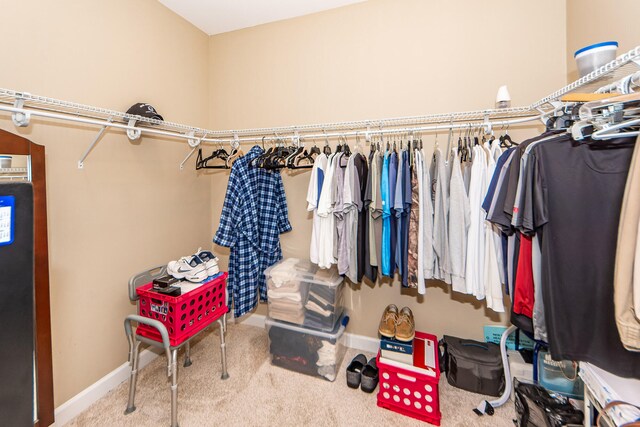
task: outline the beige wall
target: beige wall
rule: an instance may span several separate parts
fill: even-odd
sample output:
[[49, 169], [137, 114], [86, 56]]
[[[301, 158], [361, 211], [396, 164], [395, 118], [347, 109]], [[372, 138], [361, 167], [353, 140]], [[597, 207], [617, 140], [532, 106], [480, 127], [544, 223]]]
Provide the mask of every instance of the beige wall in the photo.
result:
[[637, 21], [640, 11], [640, 3], [636, 0], [567, 0], [567, 23], [566, 27], [567, 37], [567, 78], [569, 82], [578, 78], [577, 68], [574, 58], [575, 51], [590, 44], [612, 40], [619, 42], [618, 56], [640, 45], [640, 32]]
[[[210, 38], [210, 125], [214, 128], [239, 128], [367, 119], [491, 108], [499, 85], [508, 84], [514, 105], [526, 105], [564, 85], [566, 72], [565, 3], [552, 0], [530, 2], [457, 0], [449, 2], [410, 0], [371, 0], [364, 3], [312, 15], [215, 36]], [[375, 337], [381, 312], [388, 303], [411, 307], [416, 317], [417, 328], [440, 334], [445, 333], [480, 339], [482, 326], [502, 319], [471, 298], [451, 294], [446, 286], [438, 282], [431, 283], [424, 298], [403, 290], [395, 283], [372, 286], [364, 285], [347, 293], [352, 315], [351, 332]], [[308, 257], [311, 223], [305, 200], [309, 173], [283, 173], [293, 231], [281, 238], [285, 256]], [[212, 213], [215, 229], [220, 215], [228, 173], [213, 173]], [[518, 138], [534, 135], [540, 129], [531, 127], [513, 131]], [[229, 254], [225, 248], [215, 248], [218, 253]], [[432, 146], [433, 136], [427, 136], [428, 146]], [[260, 307], [258, 313], [266, 313], [265, 307]]]
[[[0, 114], [0, 128], [19, 133], [46, 147], [47, 165], [53, 355], [56, 407], [126, 361], [127, 348], [122, 322], [126, 314], [135, 312], [127, 297], [127, 279], [132, 274], [207, 245], [211, 236], [211, 180], [199, 178], [193, 170], [178, 171], [178, 166], [188, 150], [184, 143], [144, 137], [140, 145], [130, 144], [122, 132], [109, 131], [87, 160], [83, 171], [77, 168], [77, 162], [99, 129], [52, 121], [35, 120], [32, 126], [17, 130], [7, 114]], [[69, 1], [30, 1], [2, 1], [0, 33], [4, 48], [0, 77], [0, 86], [123, 111], [136, 102], [150, 102], [168, 120], [202, 126], [207, 125], [208, 37], [154, 0]]]

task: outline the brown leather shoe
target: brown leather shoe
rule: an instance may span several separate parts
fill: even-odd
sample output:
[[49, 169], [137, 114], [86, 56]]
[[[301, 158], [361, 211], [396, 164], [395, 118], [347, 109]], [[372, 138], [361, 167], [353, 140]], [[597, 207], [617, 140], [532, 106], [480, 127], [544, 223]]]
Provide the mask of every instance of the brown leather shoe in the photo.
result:
[[385, 309], [381, 318], [379, 326], [379, 333], [383, 336], [390, 338], [394, 337], [396, 333], [396, 325], [398, 318], [398, 308], [393, 304], [389, 304]]
[[403, 307], [398, 315], [398, 319], [396, 325], [395, 338], [401, 341], [410, 341], [414, 339], [415, 335], [415, 323], [413, 315], [411, 310], [407, 307]]

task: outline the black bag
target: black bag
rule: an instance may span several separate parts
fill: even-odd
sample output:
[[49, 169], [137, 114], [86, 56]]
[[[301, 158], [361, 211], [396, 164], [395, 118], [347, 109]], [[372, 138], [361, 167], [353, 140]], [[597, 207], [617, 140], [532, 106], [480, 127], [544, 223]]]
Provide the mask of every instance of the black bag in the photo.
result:
[[516, 379], [514, 383], [515, 397], [515, 405], [517, 417], [517, 426], [522, 427], [560, 427], [569, 424], [573, 424], [582, 425], [584, 416], [582, 412], [569, 403], [567, 398], [559, 395], [555, 396], [551, 396], [547, 390], [542, 386], [520, 382]]
[[487, 343], [453, 337], [445, 335], [441, 341], [443, 349], [441, 366], [446, 372], [447, 379], [450, 385], [469, 391], [492, 396], [500, 396], [505, 389], [505, 382], [502, 359], [499, 346], [493, 343]]

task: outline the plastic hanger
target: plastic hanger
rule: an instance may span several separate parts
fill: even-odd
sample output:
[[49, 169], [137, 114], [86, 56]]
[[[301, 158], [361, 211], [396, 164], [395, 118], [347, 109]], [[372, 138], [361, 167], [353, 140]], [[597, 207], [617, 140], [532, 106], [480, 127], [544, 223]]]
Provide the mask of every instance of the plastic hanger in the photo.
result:
[[[229, 159], [229, 153], [221, 146], [220, 148], [214, 151], [209, 157], [203, 158], [202, 154], [202, 150], [203, 149], [199, 148], [198, 153], [196, 160], [196, 170], [205, 169], [228, 169], [227, 162], [228, 157]], [[209, 163], [215, 160], [222, 160], [225, 164], [219, 165], [210, 164]]]

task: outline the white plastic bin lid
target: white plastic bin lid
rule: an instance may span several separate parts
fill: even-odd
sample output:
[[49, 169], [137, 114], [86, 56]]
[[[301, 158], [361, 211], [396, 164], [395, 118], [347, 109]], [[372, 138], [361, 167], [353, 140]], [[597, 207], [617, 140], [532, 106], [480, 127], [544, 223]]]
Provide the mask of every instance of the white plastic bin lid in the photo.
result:
[[336, 287], [342, 283], [343, 279], [338, 273], [335, 267], [328, 269], [321, 269], [307, 260], [303, 260], [296, 258], [286, 258], [273, 265], [265, 270], [265, 276], [274, 280], [278, 280], [282, 281], [289, 280], [298, 280], [311, 283], [318, 284], [330, 287]]
[[303, 326], [283, 322], [267, 317], [265, 320], [265, 325], [267, 329], [274, 327], [281, 328], [300, 333], [312, 335], [325, 339], [336, 340], [340, 338], [343, 334], [349, 321], [348, 313], [344, 312], [331, 332], [326, 332], [307, 328]]

